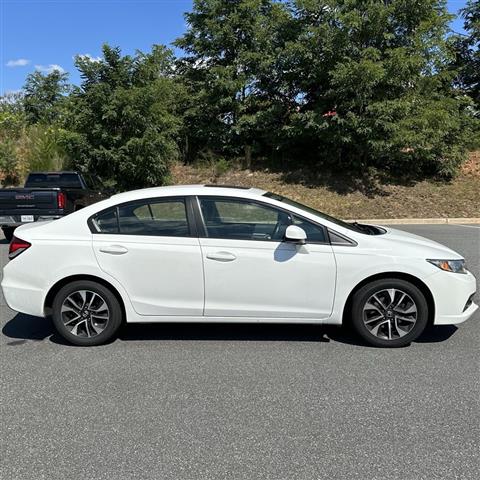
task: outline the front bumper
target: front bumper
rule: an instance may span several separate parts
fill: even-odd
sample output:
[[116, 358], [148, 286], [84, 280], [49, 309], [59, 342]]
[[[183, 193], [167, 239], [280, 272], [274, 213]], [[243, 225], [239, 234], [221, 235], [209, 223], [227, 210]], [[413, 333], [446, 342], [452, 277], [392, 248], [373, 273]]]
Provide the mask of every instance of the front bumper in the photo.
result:
[[433, 295], [435, 306], [435, 312], [434, 325], [440, 325], [459, 324], [469, 319], [476, 311], [479, 307], [471, 300], [476, 291], [476, 279], [470, 272], [462, 274], [440, 271], [427, 278], [428, 286]]
[[464, 322], [470, 318], [478, 309], [478, 304], [472, 303], [465, 311], [458, 315], [446, 315], [436, 316], [434, 324], [437, 325], [456, 325]]

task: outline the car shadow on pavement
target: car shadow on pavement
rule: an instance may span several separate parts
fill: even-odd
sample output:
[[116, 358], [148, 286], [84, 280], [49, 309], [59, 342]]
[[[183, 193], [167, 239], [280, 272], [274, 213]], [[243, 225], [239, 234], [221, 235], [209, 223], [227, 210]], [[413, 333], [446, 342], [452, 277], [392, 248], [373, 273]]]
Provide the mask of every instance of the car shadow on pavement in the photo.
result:
[[[358, 336], [356, 334], [351, 328], [343, 328], [325, 325], [323, 328], [327, 337], [336, 342], [352, 345], [359, 346], [371, 347]], [[457, 331], [457, 327], [453, 325], [442, 325], [440, 326], [430, 327], [426, 328], [419, 338], [412, 343], [439, 343], [447, 340]], [[401, 348], [408, 348], [409, 345], [407, 345]]]
[[274, 341], [319, 342], [329, 342], [329, 338], [325, 336], [323, 328], [316, 325], [249, 324], [221, 323], [167, 323], [163, 324], [131, 324], [123, 327], [118, 338], [124, 341], [137, 340], [162, 340], [201, 341]]
[[57, 335], [49, 318], [42, 318], [19, 313], [4, 325], [2, 332], [4, 336], [5, 336], [14, 340], [6, 343], [12, 345], [17, 345], [23, 343], [28, 340], [35, 341], [41, 341], [47, 338]]
[[[358, 346], [369, 346], [349, 329], [336, 326], [330, 326], [283, 324], [237, 324], [215, 323], [166, 323], [162, 324], [135, 324], [123, 325], [118, 336], [121, 341], [173, 340], [188, 341], [260, 341], [319, 342], [327, 342], [331, 340], [335, 342]], [[11, 339], [6, 345], [19, 345], [29, 341], [41, 341], [48, 338], [51, 342], [64, 345], [71, 345], [55, 332], [50, 318], [41, 318], [23, 314], [18, 314], [6, 323], [2, 330], [3, 335]], [[449, 325], [428, 328], [415, 343], [435, 343], [445, 341], [455, 333], [457, 327]]]
[[454, 325], [437, 325], [439, 326], [430, 327], [425, 330], [421, 336], [417, 339], [415, 343], [437, 343], [442, 342], [450, 338], [458, 329], [458, 327]]

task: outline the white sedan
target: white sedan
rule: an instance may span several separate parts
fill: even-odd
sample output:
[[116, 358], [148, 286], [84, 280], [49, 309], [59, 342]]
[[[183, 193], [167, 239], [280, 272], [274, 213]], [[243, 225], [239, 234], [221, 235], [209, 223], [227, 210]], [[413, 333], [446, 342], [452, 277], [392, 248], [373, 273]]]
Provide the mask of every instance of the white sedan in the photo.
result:
[[97, 345], [112, 339], [123, 322], [247, 322], [335, 324], [350, 322], [361, 337], [373, 346], [399, 347], [415, 341], [427, 325], [459, 324], [471, 317], [478, 307], [473, 301], [476, 284], [461, 255], [442, 245], [421, 237], [379, 226], [345, 223], [282, 196], [256, 189], [216, 186], [176, 186], [147, 189], [119, 194], [55, 221], [25, 225], [17, 229], [10, 246], [10, 261], [4, 269], [2, 288], [8, 305], [19, 312], [44, 317], [51, 314], [56, 328], [65, 339], [77, 345]]

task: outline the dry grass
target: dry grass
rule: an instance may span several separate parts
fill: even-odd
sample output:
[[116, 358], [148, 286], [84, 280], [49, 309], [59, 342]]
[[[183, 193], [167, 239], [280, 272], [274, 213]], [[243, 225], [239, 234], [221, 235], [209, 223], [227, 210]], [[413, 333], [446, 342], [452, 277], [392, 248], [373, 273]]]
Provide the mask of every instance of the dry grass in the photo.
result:
[[192, 184], [213, 183], [243, 186], [253, 186], [284, 195], [340, 218], [421, 218], [444, 217], [480, 217], [480, 152], [474, 152], [456, 179], [448, 183], [429, 180], [396, 182], [383, 182], [377, 178], [370, 181], [368, 185], [351, 178], [331, 177], [300, 171], [284, 174], [265, 171], [253, 171], [232, 169], [218, 177], [212, 169], [178, 165], [173, 168], [173, 183], [178, 184]]

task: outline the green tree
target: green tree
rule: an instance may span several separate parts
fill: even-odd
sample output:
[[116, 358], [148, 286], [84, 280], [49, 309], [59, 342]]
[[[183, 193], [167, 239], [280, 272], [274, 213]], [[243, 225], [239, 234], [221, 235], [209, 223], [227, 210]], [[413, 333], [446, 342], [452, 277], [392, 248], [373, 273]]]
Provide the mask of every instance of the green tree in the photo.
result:
[[67, 158], [61, 145], [64, 132], [57, 124], [48, 125], [41, 123], [29, 125], [26, 120], [23, 104], [23, 96], [19, 94], [7, 94], [0, 98], [0, 176], [4, 185], [16, 185], [20, 183], [28, 172], [38, 170], [61, 170]]
[[252, 150], [260, 151], [269, 142], [273, 132], [277, 130], [283, 116], [287, 99], [291, 102], [288, 91], [282, 91], [279, 84], [282, 80], [281, 51], [290, 34], [290, 16], [285, 4], [272, 0], [195, 0], [192, 12], [186, 14], [189, 30], [174, 43], [188, 54], [180, 63], [179, 71], [192, 93], [191, 101], [186, 110], [185, 119], [192, 151], [204, 148], [232, 156], [244, 155], [246, 167], [250, 165]]
[[480, 1], [468, 0], [466, 7], [460, 11], [465, 21], [464, 27], [467, 34], [464, 36], [457, 36], [455, 43], [457, 58], [456, 65], [459, 69], [458, 81], [459, 85], [476, 103], [477, 111], [480, 111]]
[[453, 72], [449, 71], [450, 56], [446, 38], [450, 19], [444, 0], [361, 0], [293, 0], [295, 19], [301, 26], [301, 33], [292, 52], [298, 57], [296, 80], [301, 96], [298, 112], [292, 115], [290, 127], [311, 154], [334, 167], [354, 169], [358, 171], [373, 166], [402, 174], [422, 170], [429, 173], [452, 175], [465, 155], [465, 142], [464, 131], [467, 101], [456, 97], [451, 87]]
[[14, 93], [10, 92], [0, 97], [0, 179], [3, 186], [17, 183], [19, 178], [19, 165], [20, 161], [18, 147], [25, 130], [25, 117], [23, 107], [23, 96], [19, 93]]
[[316, 165], [361, 171], [371, 166], [399, 173], [418, 171], [452, 175], [464, 157], [469, 129], [468, 101], [452, 89], [452, 79], [457, 73], [450, 68], [451, 61], [447, 38], [450, 19], [444, 0], [229, 0], [195, 0], [192, 12], [185, 15], [190, 28], [175, 44], [187, 52], [178, 69], [193, 95], [185, 115], [188, 137], [197, 148], [204, 146], [229, 157], [244, 153], [247, 160], [251, 149], [261, 155], [281, 155]]
[[103, 59], [98, 61], [82, 56], [76, 57], [76, 65], [80, 72], [82, 80], [81, 87], [73, 91], [70, 97], [68, 131], [64, 135], [64, 144], [72, 159], [75, 167], [95, 172], [105, 179], [113, 180], [120, 189], [160, 185], [167, 181], [169, 163], [178, 156], [177, 138], [181, 125], [181, 118], [177, 112], [177, 105], [181, 90], [174, 78], [173, 60], [172, 53], [163, 46], [154, 46], [151, 53], [138, 52], [133, 56], [122, 56], [120, 49], [103, 45]]
[[23, 141], [24, 157], [29, 171], [58, 171], [63, 169], [68, 163], [68, 158], [62, 144], [65, 131], [55, 126], [38, 124], [29, 126], [26, 130], [26, 134]]
[[19, 91], [11, 91], [6, 93], [0, 97], [0, 113], [5, 114], [5, 113], [12, 114], [20, 118], [24, 116], [23, 92]]
[[61, 113], [61, 109], [62, 101], [70, 88], [67, 82], [68, 74], [55, 70], [47, 74], [36, 71], [27, 76], [23, 89], [23, 106], [28, 123], [32, 124], [37, 123], [51, 124], [59, 120]]

